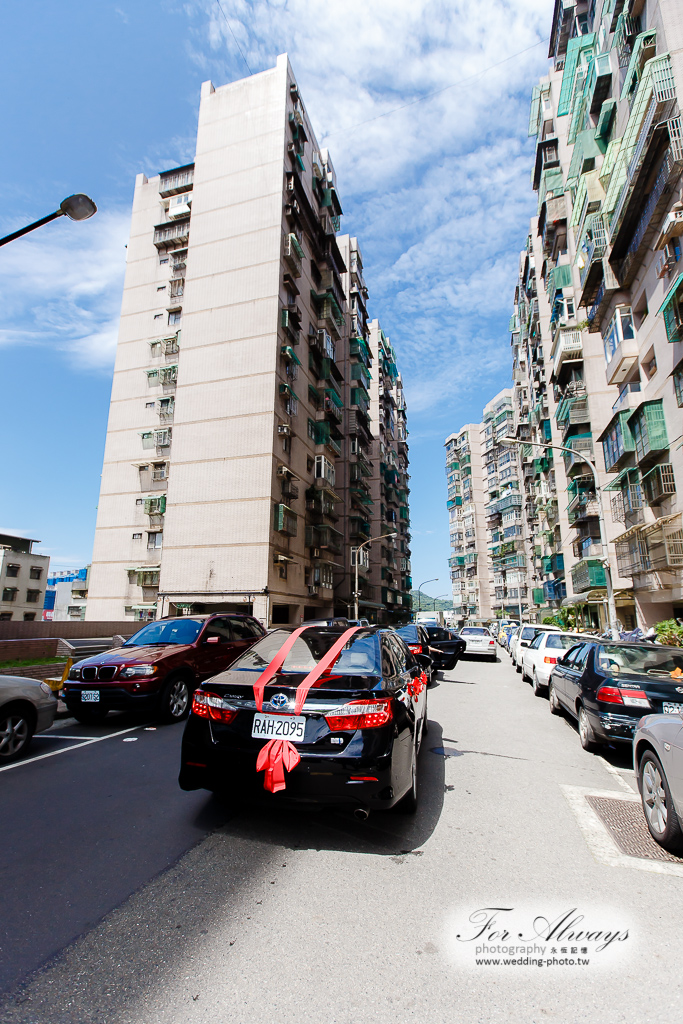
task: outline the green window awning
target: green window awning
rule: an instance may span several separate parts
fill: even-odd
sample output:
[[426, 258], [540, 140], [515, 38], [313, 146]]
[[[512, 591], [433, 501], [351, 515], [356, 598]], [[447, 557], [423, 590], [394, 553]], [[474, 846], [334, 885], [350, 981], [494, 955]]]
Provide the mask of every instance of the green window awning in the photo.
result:
[[633, 470], [627, 468], [621, 472], [602, 489], [605, 491], [617, 491], [622, 490], [623, 483], [627, 482], [628, 476]]
[[279, 389], [281, 394], [287, 394], [291, 397], [298, 401], [298, 397], [291, 386], [285, 383], [280, 383]]
[[282, 345], [281, 348], [281, 354], [298, 365], [302, 367], [302, 364], [292, 347], [288, 345]]
[[616, 99], [608, 99], [603, 102], [600, 112], [597, 125], [594, 132], [594, 136], [595, 140], [605, 140], [609, 134], [614, 116], [616, 111]]
[[326, 397], [329, 397], [335, 406], [340, 409], [343, 409], [343, 401], [334, 389], [330, 388], [325, 390]]
[[662, 304], [658, 310], [657, 315], [661, 315], [665, 309], [671, 302], [683, 281], [683, 273], [678, 275], [673, 284], [669, 289]]
[[565, 265], [555, 266], [553, 274], [553, 283], [556, 290], [572, 286], [572, 270], [570, 264], [563, 264]]

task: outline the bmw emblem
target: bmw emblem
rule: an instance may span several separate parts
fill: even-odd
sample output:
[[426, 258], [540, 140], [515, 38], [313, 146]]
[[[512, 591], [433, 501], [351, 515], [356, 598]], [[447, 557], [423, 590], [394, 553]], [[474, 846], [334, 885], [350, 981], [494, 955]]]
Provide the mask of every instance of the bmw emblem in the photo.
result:
[[273, 696], [270, 700], [270, 704], [272, 707], [280, 709], [284, 707], [289, 703], [289, 699], [286, 695], [282, 693], [278, 693]]

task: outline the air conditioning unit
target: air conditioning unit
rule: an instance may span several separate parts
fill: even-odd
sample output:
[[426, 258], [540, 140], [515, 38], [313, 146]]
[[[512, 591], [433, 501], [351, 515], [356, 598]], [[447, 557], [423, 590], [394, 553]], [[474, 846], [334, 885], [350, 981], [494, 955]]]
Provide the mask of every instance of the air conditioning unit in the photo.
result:
[[321, 554], [321, 550], [318, 548], [312, 548], [311, 550], [311, 554], [312, 558], [319, 558]]
[[309, 596], [314, 596], [318, 595], [319, 591], [319, 589], [317, 585], [309, 585], [308, 588], [308, 592]]
[[288, 436], [292, 435], [291, 434], [291, 427], [286, 424], [278, 424], [278, 435]]
[[[281, 478], [287, 478], [290, 472], [289, 468], [284, 465], [279, 465], [277, 468], [277, 476]], [[287, 428], [287, 433], [289, 433], [289, 428]], [[280, 430], [279, 432], [284, 432]]]
[[677, 203], [667, 216], [664, 222], [659, 236], [655, 244], [655, 249], [662, 249], [673, 238], [683, 236], [683, 204]]

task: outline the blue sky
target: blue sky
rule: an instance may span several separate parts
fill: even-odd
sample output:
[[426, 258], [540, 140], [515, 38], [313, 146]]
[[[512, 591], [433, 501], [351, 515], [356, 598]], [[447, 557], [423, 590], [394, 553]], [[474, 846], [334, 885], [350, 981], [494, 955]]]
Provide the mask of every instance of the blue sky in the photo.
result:
[[4, 10], [1, 129], [5, 144], [2, 235], [49, 212], [69, 193], [85, 190], [99, 204], [98, 216], [80, 225], [60, 220], [0, 250], [4, 313], [0, 343], [5, 439], [0, 497], [0, 526], [39, 538], [55, 569], [84, 565], [91, 555], [134, 174], [153, 173], [192, 159], [200, 83], [209, 77], [218, 85], [274, 65], [276, 55], [287, 50], [321, 145], [330, 147], [344, 208], [342, 228], [360, 238], [373, 318], [377, 316], [396, 347], [406, 383], [410, 428], [414, 583], [438, 576], [426, 590], [436, 595], [450, 591], [442, 439], [464, 422], [479, 419], [484, 403], [509, 382], [509, 320], [518, 255], [535, 202], [529, 183], [532, 146], [527, 137], [530, 86], [545, 69], [552, 0], [487, 0], [486, 4], [392, 0], [322, 4], [317, 0], [220, 0], [157, 0], [88, 3], [8, 0]]

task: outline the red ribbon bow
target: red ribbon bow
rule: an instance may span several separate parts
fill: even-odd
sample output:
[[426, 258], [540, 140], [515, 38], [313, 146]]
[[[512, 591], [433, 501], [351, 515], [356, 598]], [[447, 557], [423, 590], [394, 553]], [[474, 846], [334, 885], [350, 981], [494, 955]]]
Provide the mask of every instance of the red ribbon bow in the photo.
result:
[[[290, 771], [300, 762], [300, 754], [289, 740], [270, 740], [259, 752], [256, 767], [257, 772], [265, 769], [264, 788], [274, 793], [286, 788], [284, 768]], [[348, 640], [360, 627], [353, 627], [346, 630], [319, 662], [307, 675], [297, 687], [295, 703], [295, 715], [300, 715], [308, 690], [337, 659]], [[265, 687], [281, 668], [296, 640], [308, 626], [304, 625], [293, 632], [285, 642], [254, 685], [254, 691], [257, 710], [261, 712]]]
[[273, 793], [286, 789], [284, 770], [290, 771], [300, 762], [300, 754], [289, 740], [278, 740], [272, 739], [260, 751], [257, 759], [256, 768], [257, 772], [265, 769], [264, 788]]
[[427, 677], [425, 672], [422, 672], [419, 676], [408, 683], [408, 691], [411, 697], [418, 697], [423, 688], [427, 685]]

